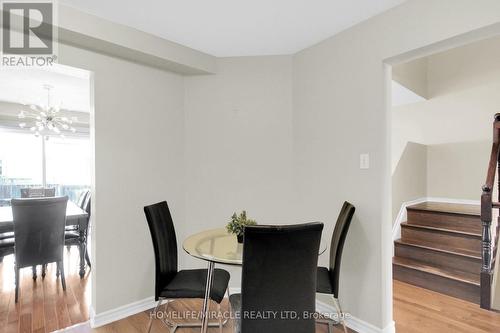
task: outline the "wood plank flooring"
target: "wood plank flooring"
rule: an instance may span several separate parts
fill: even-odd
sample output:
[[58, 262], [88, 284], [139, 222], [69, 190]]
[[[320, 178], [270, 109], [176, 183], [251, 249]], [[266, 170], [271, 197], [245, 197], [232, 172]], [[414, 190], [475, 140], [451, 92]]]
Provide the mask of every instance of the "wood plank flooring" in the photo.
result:
[[[500, 313], [482, 310], [475, 304], [394, 280], [394, 319], [396, 323], [396, 332], [403, 333], [486, 333], [500, 332]], [[86, 324], [70, 329], [64, 333], [143, 333], [149, 318], [147, 312], [144, 312], [94, 330]], [[198, 301], [189, 300], [178, 303], [176, 310], [189, 309], [198, 310], [202, 304]], [[154, 321], [152, 333], [167, 332], [160, 322]], [[198, 333], [200, 329], [182, 329], [178, 333]], [[317, 325], [317, 333], [327, 333], [326, 326]], [[232, 324], [228, 323], [224, 329], [224, 333], [232, 332]], [[216, 333], [219, 329], [211, 328], [209, 332]], [[334, 333], [339, 333], [343, 331], [336, 327]], [[227, 309], [227, 303], [223, 303], [223, 308]]]
[[56, 279], [55, 264], [49, 265], [46, 277], [42, 279], [39, 267], [37, 280], [33, 282], [31, 268], [21, 270], [19, 302], [16, 304], [14, 300], [14, 259], [12, 255], [5, 257], [0, 266], [0, 333], [16, 333], [20, 332], [47, 333], [88, 321], [89, 317], [88, 305], [90, 292], [89, 283], [89, 270], [84, 280], [78, 276], [79, 259], [77, 247], [72, 247], [69, 252], [65, 249], [66, 293], [62, 289], [60, 279]]
[[500, 313], [481, 309], [476, 304], [408, 284], [394, 280], [394, 319], [396, 323], [396, 332], [399, 333], [471, 333], [495, 333], [500, 332]]
[[[97, 329], [91, 329], [87, 323], [90, 286], [88, 276], [81, 281], [78, 275], [78, 251], [73, 247], [70, 253], [66, 252], [67, 292], [63, 294], [61, 284], [55, 277], [55, 266], [50, 267], [46, 278], [42, 281], [40, 275], [35, 283], [31, 278], [31, 269], [25, 269], [22, 273], [22, 283], [19, 304], [14, 304], [14, 287], [13, 260], [12, 256], [6, 257], [0, 265], [0, 333], [37, 332], [53, 332], [69, 326], [78, 325], [63, 331], [67, 333], [143, 333], [149, 318], [147, 311]], [[475, 304], [394, 280], [394, 315], [397, 333], [466, 333], [487, 333], [500, 332], [500, 313], [482, 310]], [[177, 311], [196, 310], [201, 309], [201, 300], [182, 300], [170, 306]], [[162, 323], [154, 321], [152, 333], [167, 332]], [[317, 325], [317, 333], [327, 333], [326, 325]], [[178, 333], [198, 333], [200, 329], [182, 329]], [[230, 321], [224, 328], [224, 333], [232, 332], [232, 324]], [[341, 328], [337, 326], [334, 333], [342, 333]], [[223, 310], [227, 310], [228, 305], [226, 300], [223, 304]], [[218, 332], [218, 328], [211, 328], [209, 332]]]
[[[147, 311], [101, 327], [96, 329], [91, 329], [89, 324], [77, 326], [64, 331], [64, 333], [145, 333], [149, 319], [149, 312]], [[187, 311], [197, 311], [202, 308], [202, 300], [179, 300], [168, 306], [170, 311], [176, 311], [180, 313]], [[154, 320], [152, 326], [151, 333], [162, 333], [169, 332], [163, 323], [159, 320]], [[176, 330], [179, 333], [199, 333], [201, 328], [184, 328]], [[223, 329], [223, 333], [233, 333], [233, 324], [230, 319]], [[327, 326], [318, 324], [316, 328], [316, 333], [328, 333]], [[222, 312], [228, 311], [229, 306], [226, 298], [221, 305]], [[332, 333], [343, 333], [341, 326], [335, 326]], [[212, 333], [219, 332], [219, 327], [209, 327], [208, 332]], [[178, 320], [177, 318], [173, 321], [180, 322], [188, 322], [194, 320]], [[214, 302], [211, 306], [211, 310], [217, 309]], [[349, 333], [355, 333], [355, 332], [349, 329]]]

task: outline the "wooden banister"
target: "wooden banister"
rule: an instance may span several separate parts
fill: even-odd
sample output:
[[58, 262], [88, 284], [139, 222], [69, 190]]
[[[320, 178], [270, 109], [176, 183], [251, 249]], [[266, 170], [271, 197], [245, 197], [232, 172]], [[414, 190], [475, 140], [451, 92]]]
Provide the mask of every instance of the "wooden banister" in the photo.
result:
[[[498, 233], [498, 228], [492, 229], [492, 225], [493, 209], [500, 209], [500, 181], [499, 184], [499, 196], [498, 201], [493, 202], [493, 189], [497, 170], [500, 174], [499, 146], [500, 148], [500, 113], [497, 113], [494, 118], [493, 129], [493, 141], [487, 173], [485, 185], [482, 187], [481, 204], [482, 241], [482, 255], [481, 276], [480, 281], [481, 287], [480, 304], [482, 308], [491, 309], [491, 287], [493, 280], [493, 276], [495, 261], [494, 257], [497, 251]], [[495, 234], [494, 240], [492, 235], [493, 231]]]

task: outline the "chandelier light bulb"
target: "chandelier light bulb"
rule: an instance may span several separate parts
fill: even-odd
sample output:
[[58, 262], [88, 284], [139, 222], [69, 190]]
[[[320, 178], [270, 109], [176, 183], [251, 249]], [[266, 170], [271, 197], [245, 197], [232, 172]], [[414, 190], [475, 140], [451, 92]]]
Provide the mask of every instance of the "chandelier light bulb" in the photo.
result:
[[42, 136], [47, 139], [48, 139], [50, 133], [59, 134], [61, 138], [64, 138], [62, 131], [71, 131], [73, 134], [77, 132], [75, 128], [70, 125], [78, 118], [58, 115], [62, 107], [62, 101], [54, 105], [51, 101], [50, 91], [52, 87], [47, 85], [43, 86], [47, 91], [47, 103], [38, 105], [34, 104], [30, 105], [29, 107], [31, 111], [20, 110], [17, 117], [20, 119], [19, 126], [21, 128], [29, 128], [37, 137]]

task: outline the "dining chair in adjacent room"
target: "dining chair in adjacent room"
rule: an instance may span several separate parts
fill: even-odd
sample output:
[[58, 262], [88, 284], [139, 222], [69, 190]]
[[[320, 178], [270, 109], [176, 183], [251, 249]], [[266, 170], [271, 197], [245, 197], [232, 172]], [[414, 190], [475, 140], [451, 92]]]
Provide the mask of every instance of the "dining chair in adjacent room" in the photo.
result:
[[14, 253], [14, 237], [12, 232], [1, 234], [0, 235], [0, 263], [3, 262], [3, 258]]
[[77, 205], [82, 209], [84, 209], [85, 202], [87, 198], [87, 197], [90, 193], [90, 191], [88, 190], [84, 190], [80, 195], [77, 201]]
[[36, 198], [51, 197], [55, 197], [55, 188], [22, 188], [21, 191], [21, 198]]
[[[316, 278], [319, 249], [323, 223], [309, 223], [307, 224], [280, 226], [249, 226], [245, 228], [244, 237], [241, 294], [233, 294], [229, 296], [231, 308], [235, 315], [235, 328], [235, 332], [250, 333], [315, 333], [315, 322]], [[264, 314], [277, 314], [276, 318], [271, 315], [264, 319]], [[245, 314], [261, 314], [254, 317]], [[285, 314], [290, 314], [289, 319]]]
[[49, 263], [56, 263], [61, 276], [62, 290], [66, 290], [63, 260], [64, 234], [66, 215], [66, 209], [68, 197], [55, 197], [53, 198], [21, 199], [12, 199], [12, 209], [14, 225], [15, 255], [15, 301], [18, 302], [20, 270], [25, 267], [33, 267], [37, 265], [45, 265]]
[[85, 201], [81, 204], [81, 208], [87, 213], [87, 217], [79, 218], [78, 223], [70, 226], [66, 226], [65, 233], [65, 243], [66, 247], [77, 246], [79, 251], [80, 257], [80, 270], [79, 272], [80, 278], [83, 278], [85, 274], [85, 261], [89, 268], [92, 267], [88, 251], [88, 236], [90, 227], [91, 211], [91, 195], [89, 192], [85, 197]]
[[[158, 302], [150, 317], [147, 332], [150, 332], [153, 318], [159, 309], [163, 301], [167, 301], [167, 308], [169, 303], [176, 299], [185, 298], [196, 298], [203, 299], [205, 296], [206, 281], [208, 270], [204, 269], [178, 270], [178, 256], [177, 241], [173, 222], [167, 202], [163, 201], [149, 206], [144, 207], [144, 210], [152, 239], [153, 246], [155, 257], [155, 301]], [[214, 274], [212, 287], [210, 293], [210, 299], [214, 301], [218, 304], [218, 311], [220, 315], [220, 304], [223, 299], [226, 292], [230, 276], [228, 272], [222, 269], [215, 269]], [[201, 326], [201, 322], [193, 323], [176, 323], [168, 322], [165, 318], [164, 323], [170, 326], [172, 332], [181, 327], [197, 327]], [[218, 324], [221, 333], [222, 333], [222, 319]]]
[[[86, 190], [82, 192], [78, 198], [77, 203], [76, 201], [77, 206], [83, 210], [85, 210], [86, 201], [87, 197], [90, 193], [90, 191]], [[66, 231], [78, 231], [79, 223], [75, 223], [77, 224], [67, 224], [65, 228]], [[70, 247], [72, 245], [77, 245], [75, 244], [68, 244], [67, 247], [68, 251]]]
[[[344, 202], [338, 217], [334, 230], [331, 242], [330, 252], [329, 267], [318, 267], [317, 276], [317, 293], [332, 295], [337, 312], [339, 321], [343, 326], [344, 331], [347, 333], [344, 317], [339, 299], [339, 283], [341, 263], [341, 259], [344, 245], [349, 228], [356, 208], [348, 202]], [[319, 323], [323, 323], [328, 325], [329, 333], [332, 331], [332, 322], [328, 320], [318, 320]]]

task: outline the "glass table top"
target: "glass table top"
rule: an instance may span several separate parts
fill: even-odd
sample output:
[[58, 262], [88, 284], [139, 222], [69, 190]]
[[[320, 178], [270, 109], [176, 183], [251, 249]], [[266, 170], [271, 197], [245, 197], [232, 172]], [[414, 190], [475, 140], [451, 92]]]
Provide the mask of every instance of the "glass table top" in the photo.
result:
[[[219, 228], [205, 231], [195, 234], [186, 238], [183, 244], [184, 249], [189, 255], [203, 260], [232, 265], [242, 265], [243, 244], [238, 243], [235, 235], [229, 234], [225, 228]], [[326, 250], [326, 243], [321, 240], [319, 255], [323, 254]]]

